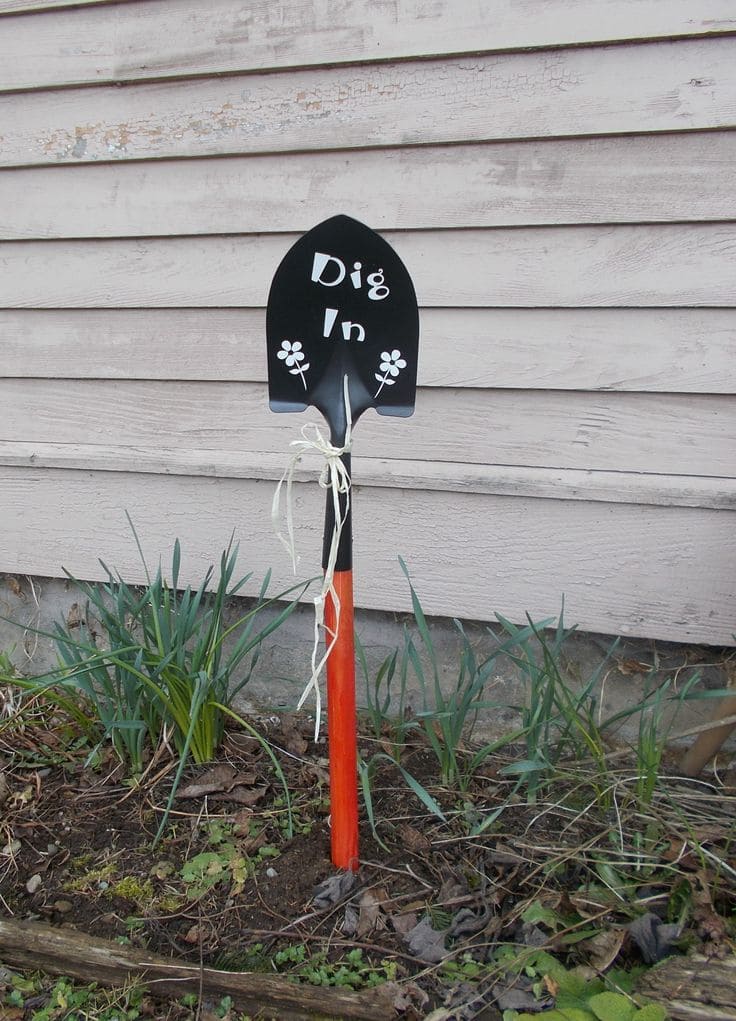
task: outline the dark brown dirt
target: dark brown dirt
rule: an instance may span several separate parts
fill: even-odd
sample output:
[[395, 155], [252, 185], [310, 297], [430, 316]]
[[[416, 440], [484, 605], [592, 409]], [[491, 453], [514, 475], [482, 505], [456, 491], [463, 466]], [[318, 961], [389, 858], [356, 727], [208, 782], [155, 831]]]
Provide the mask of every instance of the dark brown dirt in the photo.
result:
[[[164, 751], [139, 786], [125, 782], [109, 753], [93, 767], [84, 764], [89, 747], [74, 748], [72, 731], [60, 721], [1, 735], [0, 770], [6, 781], [0, 839], [0, 913], [21, 919], [35, 918], [219, 968], [239, 970], [277, 969], [304, 977], [303, 961], [315, 954], [334, 965], [359, 947], [363, 961], [404, 985], [406, 1016], [421, 1016], [443, 1003], [457, 1008], [457, 1018], [493, 1017], [500, 975], [489, 965], [500, 943], [526, 948], [544, 945], [571, 965], [586, 961], [585, 943], [565, 938], [580, 928], [621, 931], [631, 917], [615, 897], [606, 899], [597, 860], [610, 858], [610, 835], [619, 826], [621, 805], [588, 808], [590, 786], [576, 792], [573, 778], [561, 806], [562, 791], [548, 791], [544, 803], [529, 805], [520, 799], [479, 836], [472, 833], [474, 824], [503, 803], [512, 784], [498, 772], [504, 760], [487, 765], [465, 790], [438, 788], [436, 763], [424, 746], [406, 750], [402, 765], [430, 791], [447, 815], [445, 823], [429, 813], [392, 765], [378, 762], [372, 781], [373, 807], [383, 847], [377, 842], [361, 805], [361, 866], [354, 885], [323, 905], [314, 902], [316, 887], [331, 876], [327, 763], [324, 745], [313, 744], [310, 721], [287, 718], [259, 722], [284, 768], [293, 801], [295, 835], [287, 836], [283, 789], [258, 742], [234, 731], [228, 734], [217, 764], [187, 768], [180, 790], [214, 777], [215, 790], [176, 799], [161, 842], [152, 845], [170, 791], [175, 763]], [[728, 859], [734, 837], [733, 788], [724, 787], [720, 803], [732, 806], [708, 821], [704, 809], [686, 807], [683, 820], [659, 812], [658, 866], [641, 871], [641, 905], [668, 919], [678, 883], [714, 892], [718, 918], [734, 910], [734, 885], [716, 862]], [[467, 967], [453, 970], [406, 936], [426, 915], [441, 937], [434, 947]], [[724, 921], [714, 936], [704, 936], [692, 911], [688, 941], [729, 946], [732, 934]], [[628, 966], [642, 961], [636, 945], [622, 937], [610, 963]], [[568, 923], [525, 922], [521, 915], [534, 901]], [[703, 861], [688, 846], [695, 829], [716, 859]], [[185, 868], [203, 854], [199, 888]], [[362, 753], [369, 758], [377, 746], [366, 741]], [[213, 772], [214, 765], [225, 767], [226, 781]]]

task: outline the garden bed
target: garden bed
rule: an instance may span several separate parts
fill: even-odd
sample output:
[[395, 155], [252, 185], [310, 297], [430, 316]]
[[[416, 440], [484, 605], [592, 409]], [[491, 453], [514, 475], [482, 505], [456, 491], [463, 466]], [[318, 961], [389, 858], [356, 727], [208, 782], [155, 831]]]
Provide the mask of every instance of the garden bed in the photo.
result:
[[[361, 865], [356, 877], [335, 872], [330, 863], [328, 772], [325, 744], [314, 744], [311, 719], [290, 716], [252, 721], [277, 758], [284, 775], [279, 776], [261, 742], [235, 725], [229, 727], [215, 763], [186, 769], [159, 844], [153, 843], [166, 807], [178, 759], [162, 744], [139, 779], [127, 779], [108, 745], [88, 766], [89, 745], [58, 709], [52, 717], [40, 705], [0, 731], [3, 814], [0, 866], [0, 909], [6, 919], [36, 921], [184, 963], [221, 971], [284, 977], [284, 981], [356, 992], [382, 986], [382, 1009], [421, 1018], [442, 1007], [446, 1018], [509, 1017], [570, 1001], [595, 1019], [595, 998], [605, 991], [634, 1008], [631, 996], [643, 968], [667, 955], [696, 951], [716, 960], [731, 956], [736, 885], [733, 863], [736, 805], [733, 771], [715, 783], [666, 779], [673, 762], [661, 759], [654, 788], [646, 800], [636, 782], [637, 762], [614, 752], [605, 777], [592, 762], [560, 763], [532, 798], [507, 769], [523, 752], [509, 745], [451, 784], [440, 784], [433, 746], [416, 731], [396, 756], [403, 772], [388, 759], [397, 751], [388, 724], [385, 737], [364, 727], [362, 758], [374, 761], [361, 826]], [[158, 1001], [142, 993], [135, 1013], [77, 1015], [183, 1017], [297, 1016], [263, 1002], [263, 1014], [252, 1013], [253, 1001], [233, 994], [207, 998], [195, 994]], [[50, 987], [28, 984], [4, 971], [5, 1018], [35, 1018]], [[363, 991], [366, 1018], [374, 1001]], [[60, 1009], [43, 1018], [76, 1016]]]

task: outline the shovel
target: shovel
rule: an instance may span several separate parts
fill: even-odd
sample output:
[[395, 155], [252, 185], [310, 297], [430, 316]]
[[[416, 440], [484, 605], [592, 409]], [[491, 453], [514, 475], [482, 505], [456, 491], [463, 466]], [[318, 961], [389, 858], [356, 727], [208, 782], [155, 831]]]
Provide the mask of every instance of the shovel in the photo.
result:
[[300, 412], [313, 405], [320, 411], [329, 426], [331, 446], [340, 452], [342, 488], [327, 494], [322, 566], [325, 572], [333, 571], [334, 596], [326, 597], [325, 629], [332, 638], [327, 663], [328, 741], [329, 745], [332, 861], [337, 868], [357, 870], [358, 856], [357, 757], [352, 560], [352, 513], [350, 444], [352, 427], [369, 407], [381, 415], [409, 417], [415, 406], [419, 326], [416, 294], [408, 271], [390, 245], [370, 228], [351, 218], [340, 214], [321, 223], [300, 238], [287, 253], [273, 277], [267, 308], [267, 336], [269, 404], [273, 412]]

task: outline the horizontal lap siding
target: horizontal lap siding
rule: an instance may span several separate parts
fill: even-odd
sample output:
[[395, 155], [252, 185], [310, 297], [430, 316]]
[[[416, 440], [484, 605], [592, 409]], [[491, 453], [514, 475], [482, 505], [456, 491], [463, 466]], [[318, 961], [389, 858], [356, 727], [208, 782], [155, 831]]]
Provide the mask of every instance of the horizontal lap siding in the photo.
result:
[[[541, 391], [491, 391], [445, 388], [418, 392], [416, 413], [411, 422], [368, 414], [361, 420], [355, 443], [375, 456], [458, 462], [524, 465], [717, 476], [733, 475], [736, 430], [731, 397], [710, 395], [652, 395]], [[116, 444], [122, 440], [146, 447], [246, 450], [274, 453], [285, 450], [304, 419], [269, 412], [266, 386], [261, 384], [0, 380], [0, 405], [4, 410], [0, 429], [6, 439], [22, 432], [23, 439], [32, 442]]]
[[[654, 225], [446, 231], [439, 235], [383, 232], [412, 272], [420, 307], [653, 306], [736, 306], [736, 223], [710, 225]], [[296, 235], [259, 235], [101, 241], [0, 242], [0, 307], [243, 307], [264, 305], [274, 270]]]
[[[499, 497], [357, 487], [355, 495], [356, 598], [361, 606], [410, 610], [407, 586], [396, 559], [399, 552], [406, 558], [427, 613], [491, 619], [495, 610], [520, 621], [527, 611], [536, 619], [557, 615], [564, 593], [566, 618], [589, 630], [724, 644], [733, 641], [732, 579], [736, 570], [736, 514], [713, 510]], [[241, 567], [260, 577], [273, 565], [275, 591], [294, 582], [288, 559], [267, 525], [273, 492], [272, 482], [150, 476], [121, 473], [0, 468], [0, 487], [11, 507], [4, 521], [5, 540], [0, 550], [0, 570], [40, 575], [59, 562], [78, 577], [100, 577], [99, 557], [120, 569], [126, 578], [142, 580], [138, 554], [123, 512], [130, 510], [149, 562], [170, 561], [174, 536], [182, 538], [183, 576], [192, 581], [225, 547], [233, 528], [241, 541]], [[302, 576], [317, 574], [324, 495], [315, 486], [297, 486], [294, 505]], [[522, 535], [523, 547], [512, 537]]]
[[661, 132], [732, 127], [736, 122], [736, 62], [731, 38], [558, 50], [304, 70], [214, 78], [0, 95], [0, 123], [4, 124], [0, 165], [11, 166], [175, 157], [412, 145], [541, 137]]
[[[245, 7], [240, 0], [171, 0], [166, 3], [127, 2], [110, 10], [89, 8], [37, 18], [21, 17], [6, 20], [2, 30], [9, 50], [0, 72], [0, 89], [40, 88], [57, 85], [236, 72], [257, 69], [423, 57], [437, 54], [559, 46], [620, 40], [706, 35], [736, 30], [736, 15], [729, 0], [625, 0], [592, 4], [589, 0], [489, 0], [470, 6], [459, 16], [457, 0], [384, 4], [353, 2], [337, 4], [323, 2], [275, 3], [271, 0], [253, 0]], [[57, 6], [52, 0], [0, 0], [0, 13]]]
[[[524, 309], [423, 309], [418, 383], [425, 387], [453, 387], [736, 394], [736, 309]], [[207, 380], [266, 382], [265, 309], [65, 309], [0, 309], [0, 335], [3, 339], [3, 374], [7, 377], [116, 379]]]
[[[653, 0], [494, 2], [462, 10], [448, 0], [408, 5], [251, 3], [151, 0], [61, 8], [52, 3], [0, 0], [0, 491], [8, 532], [0, 569], [54, 575], [62, 563], [81, 576], [95, 577], [98, 557], [136, 571], [122, 512], [130, 508], [149, 548], [164, 553], [177, 533], [195, 558], [211, 560], [234, 526], [257, 569], [289, 573], [268, 525], [273, 487], [304, 417], [268, 413], [263, 345], [265, 300], [275, 267], [301, 231], [339, 211], [379, 228], [409, 266], [423, 310], [417, 413], [408, 423], [366, 415], [356, 432], [358, 602], [368, 607], [409, 608], [395, 554], [408, 558], [430, 612], [477, 617], [555, 614], [564, 592], [569, 617], [588, 629], [719, 643], [732, 641], [736, 443], [736, 190], [736, 14], [729, 0], [663, 3]], [[304, 565], [319, 551], [322, 498], [313, 482], [295, 490]]]
[[[675, 507], [687, 507], [736, 511], [736, 478], [575, 469], [455, 462], [430, 462], [423, 460], [373, 457], [354, 452], [353, 463], [355, 484], [382, 489], [401, 489], [549, 499]], [[97, 443], [78, 444], [0, 441], [0, 464], [8, 466], [144, 473], [176, 476], [276, 481], [284, 472], [284, 454], [245, 450], [140, 447], [129, 442], [108, 447]], [[294, 481], [314, 483], [320, 462], [307, 458], [294, 468]]]
[[127, 237], [303, 231], [340, 210], [354, 209], [359, 195], [361, 219], [380, 230], [696, 221], [736, 219], [736, 131], [695, 134], [538, 141], [246, 157], [15, 169], [0, 174], [0, 240], [89, 237]]

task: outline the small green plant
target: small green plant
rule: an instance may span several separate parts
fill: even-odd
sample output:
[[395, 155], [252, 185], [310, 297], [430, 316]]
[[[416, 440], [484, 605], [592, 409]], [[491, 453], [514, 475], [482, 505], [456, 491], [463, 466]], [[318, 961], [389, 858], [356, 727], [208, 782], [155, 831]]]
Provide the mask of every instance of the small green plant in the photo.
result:
[[541, 1017], [555, 1021], [666, 1021], [667, 1013], [664, 1007], [651, 1003], [642, 1003], [631, 991], [635, 974], [613, 969], [601, 978], [590, 978], [575, 971], [568, 971], [561, 962], [544, 950], [503, 944], [494, 952], [493, 963], [507, 975], [522, 975], [532, 982], [532, 993], [541, 1000], [554, 996], [555, 1006], [550, 1010], [545, 1010], [543, 1014], [522, 1012], [512, 1009], [504, 1010], [503, 1021], [537, 1021]]
[[416, 729], [417, 724], [407, 700], [407, 664], [406, 657], [399, 658], [399, 649], [394, 650], [380, 664], [375, 676], [371, 675], [363, 646], [357, 633], [355, 637], [356, 657], [363, 673], [366, 707], [363, 714], [369, 723], [376, 742], [396, 761], [400, 759], [412, 730]]
[[535, 803], [542, 780], [566, 757], [576, 760], [586, 757], [592, 758], [604, 791], [607, 772], [606, 747], [597, 718], [597, 699], [599, 682], [608, 660], [616, 647], [616, 641], [599, 666], [580, 690], [573, 690], [564, 678], [562, 668], [563, 646], [575, 629], [564, 628], [564, 603], [554, 630], [546, 630], [554, 621], [550, 620], [534, 623], [529, 617], [527, 626], [521, 628], [501, 616], [496, 616], [508, 638], [499, 646], [518, 668], [528, 687], [527, 701], [519, 708], [521, 719], [521, 735], [526, 751], [526, 757], [506, 767], [503, 773], [521, 777], [526, 784], [529, 803]]
[[151, 880], [142, 880], [133, 876], [126, 876], [114, 883], [104, 891], [106, 897], [117, 897], [128, 901], [135, 905], [139, 910], [144, 910], [154, 902], [154, 889]]
[[[446, 693], [441, 679], [438, 659], [428, 622], [404, 561], [399, 557], [400, 564], [409, 584], [415, 623], [423, 647], [430, 664], [431, 675], [428, 679], [416, 642], [407, 629], [404, 634], [404, 662], [409, 664], [419, 683], [423, 701], [423, 709], [415, 716], [439, 765], [441, 782], [451, 786], [469, 773], [463, 762], [466, 743], [471, 740], [478, 714], [482, 709], [501, 708], [499, 703], [486, 701], [483, 697], [486, 685], [495, 668], [497, 652], [493, 651], [486, 659], [479, 660], [460, 621], [454, 620], [461, 642], [460, 661], [455, 685]], [[509, 740], [505, 738], [472, 757], [472, 768], [476, 768], [492, 750]], [[402, 666], [402, 687], [406, 682], [406, 673]]]
[[189, 900], [197, 900], [219, 883], [224, 882], [230, 884], [232, 894], [236, 895], [241, 892], [246, 881], [264, 861], [280, 856], [278, 849], [270, 845], [266, 845], [258, 849], [252, 857], [241, 853], [233, 837], [232, 825], [218, 820], [213, 820], [208, 825], [208, 843], [212, 849], [198, 854], [184, 863], [180, 871], [181, 878], [186, 888], [186, 895]]
[[[57, 1021], [62, 1018], [93, 1018], [97, 1021], [133, 1021], [142, 1016], [147, 990], [139, 983], [133, 981], [118, 989], [99, 989], [96, 983], [82, 984], [61, 976], [52, 985], [38, 975], [11, 974], [10, 988], [5, 997], [5, 1006], [22, 1011], [32, 1021]], [[0, 1005], [0, 1017], [5, 1015]]]
[[564, 645], [577, 628], [564, 628], [564, 603], [557, 622], [550, 620], [534, 623], [529, 617], [527, 626], [520, 627], [497, 615], [506, 637], [498, 640], [499, 649], [515, 663], [527, 685], [528, 693], [526, 703], [518, 708], [522, 720], [518, 736], [525, 746], [525, 756], [501, 770], [502, 775], [519, 777], [518, 787], [526, 786], [528, 803], [535, 804], [539, 792], [552, 776], [559, 777], [566, 764], [587, 760], [594, 764], [589, 783], [594, 787], [596, 803], [605, 808], [612, 807], [616, 782], [609, 769], [607, 736], [623, 721], [638, 717], [638, 740], [632, 749], [637, 767], [636, 794], [642, 807], [649, 805], [658, 782], [662, 755], [667, 737], [664, 716], [665, 708], [694, 698], [717, 697], [725, 692], [697, 692], [693, 689], [701, 676], [696, 670], [675, 694], [671, 677], [657, 686], [649, 685], [641, 699], [610, 716], [602, 717], [599, 702], [601, 677], [618, 644], [617, 639], [590, 678], [579, 688], [571, 685], [563, 675]]
[[396, 979], [397, 969], [395, 962], [388, 960], [383, 960], [380, 965], [374, 965], [364, 960], [362, 948], [356, 948], [350, 951], [339, 962], [328, 962], [325, 951], [318, 951], [310, 955], [304, 944], [295, 944], [275, 953], [273, 957], [273, 964], [277, 971], [286, 971], [304, 981], [314, 985], [341, 987], [356, 990], [371, 988]]
[[[234, 577], [239, 549], [231, 544], [222, 554], [217, 578], [210, 566], [196, 589], [179, 586], [181, 547], [175, 540], [170, 584], [164, 580], [160, 567], [152, 579], [136, 531], [129, 519], [148, 583], [143, 589], [127, 584], [101, 561], [108, 580], [98, 586], [67, 576], [87, 601], [87, 610], [75, 624], [57, 624], [53, 634], [60, 659], [59, 669], [38, 677], [16, 681], [27, 693], [42, 693], [67, 708], [77, 701], [85, 717], [96, 716], [102, 728], [101, 740], [110, 739], [120, 759], [134, 775], [143, 771], [147, 749], [155, 746], [164, 730], [170, 733], [181, 758], [201, 763], [212, 760], [224, 732], [225, 710], [252, 676], [263, 640], [278, 628], [297, 605], [298, 594], [257, 630], [254, 625], [265, 608], [305, 588], [300, 584], [269, 598], [270, 571], [266, 575], [251, 609], [231, 625], [225, 623], [226, 599], [240, 593], [252, 576]], [[93, 610], [103, 640], [100, 648], [88, 621]]]

